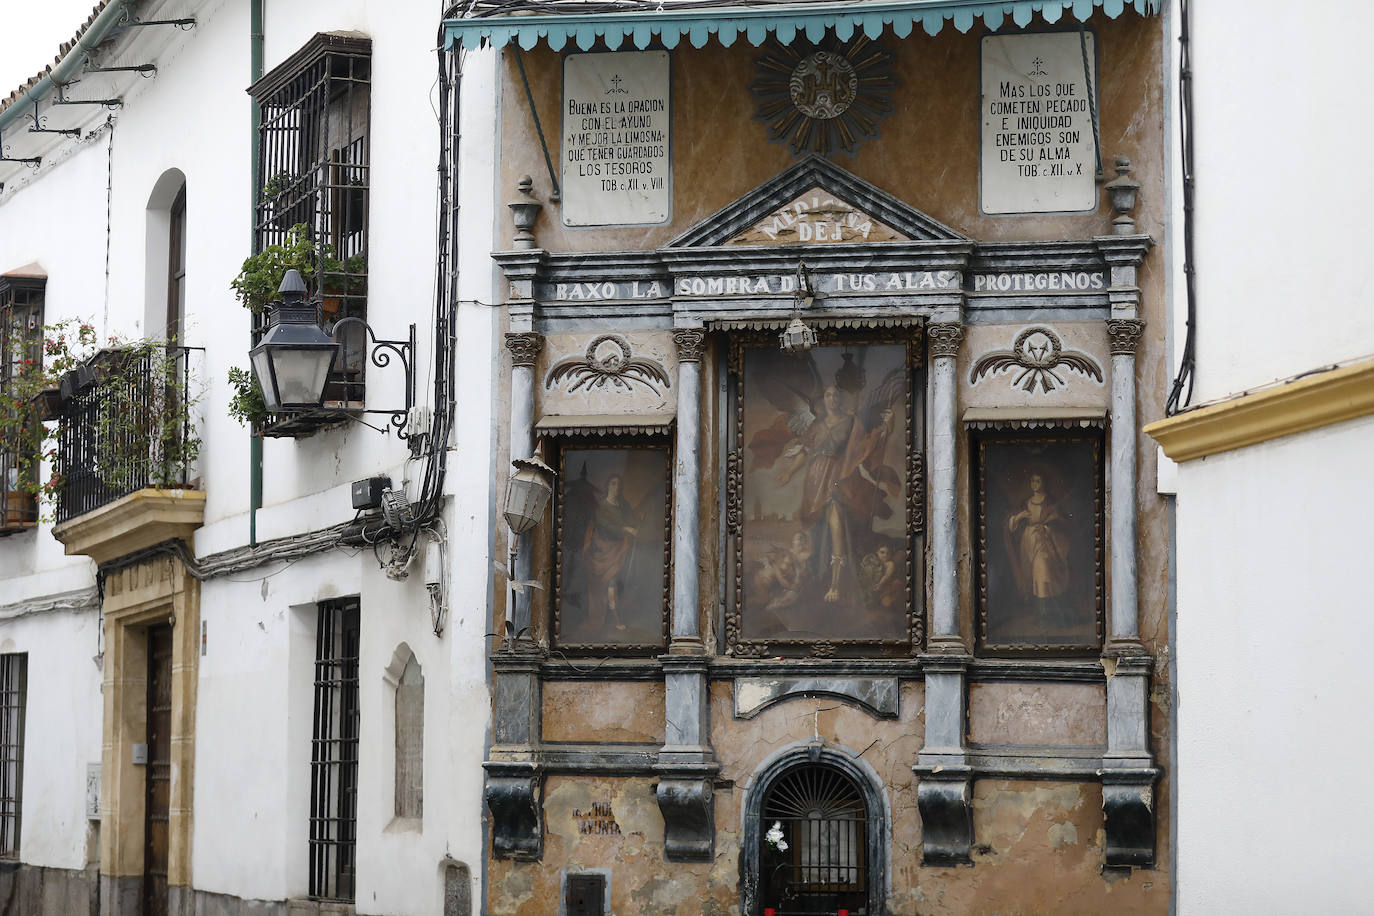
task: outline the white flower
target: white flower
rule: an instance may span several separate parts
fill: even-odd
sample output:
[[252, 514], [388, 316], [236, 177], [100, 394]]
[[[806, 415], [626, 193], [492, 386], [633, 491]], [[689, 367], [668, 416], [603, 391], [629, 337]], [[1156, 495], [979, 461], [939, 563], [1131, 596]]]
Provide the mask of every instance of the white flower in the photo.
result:
[[779, 851], [784, 853], [788, 848], [788, 844], [784, 839], [780, 822], [776, 821], [764, 836], [765, 841]]

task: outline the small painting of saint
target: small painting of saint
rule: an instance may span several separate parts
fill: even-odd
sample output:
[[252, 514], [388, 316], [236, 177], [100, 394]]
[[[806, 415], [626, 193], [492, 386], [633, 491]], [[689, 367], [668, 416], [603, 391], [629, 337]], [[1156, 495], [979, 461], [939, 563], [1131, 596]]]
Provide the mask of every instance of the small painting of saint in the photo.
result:
[[986, 646], [1012, 648], [1029, 646], [1089, 648], [1098, 646], [1101, 614], [1100, 485], [1100, 439], [1080, 436], [988, 436], [979, 438], [979, 567], [981, 607], [981, 636]]
[[557, 638], [563, 646], [661, 646], [664, 638], [667, 527], [666, 498], [667, 451], [661, 448], [589, 448], [563, 450], [561, 462], [559, 573], [557, 581]]
[[744, 504], [754, 508], [742, 521], [741, 617], [743, 638], [776, 642], [901, 640], [907, 631], [907, 536], [905, 510], [908, 388], [905, 346], [899, 343], [817, 347], [800, 357], [770, 347], [745, 350], [741, 408], [745, 450], [743, 473]]

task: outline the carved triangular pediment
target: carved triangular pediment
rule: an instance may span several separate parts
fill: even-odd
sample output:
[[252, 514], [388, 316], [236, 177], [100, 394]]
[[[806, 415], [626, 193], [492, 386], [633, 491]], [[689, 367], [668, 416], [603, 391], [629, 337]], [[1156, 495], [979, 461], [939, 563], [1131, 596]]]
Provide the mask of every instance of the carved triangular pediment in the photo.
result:
[[672, 241], [668, 247], [694, 248], [738, 245], [825, 244], [841, 242], [916, 241], [968, 241], [965, 237], [904, 202], [825, 159], [813, 156], [802, 160], [725, 207]]

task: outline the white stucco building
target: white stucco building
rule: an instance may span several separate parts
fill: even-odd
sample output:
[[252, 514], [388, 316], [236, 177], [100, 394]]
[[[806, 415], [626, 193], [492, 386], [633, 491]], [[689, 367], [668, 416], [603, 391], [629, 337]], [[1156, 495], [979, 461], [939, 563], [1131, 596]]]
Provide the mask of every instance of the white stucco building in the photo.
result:
[[[21, 344], [65, 318], [91, 323], [99, 340], [173, 337], [188, 366], [197, 455], [170, 475], [75, 485], [78, 472], [106, 472], [118, 429], [138, 426], [130, 415], [73, 417], [126, 368], [93, 383], [73, 376], [62, 428], [74, 430], [40, 471], [68, 473], [62, 500], [34, 510], [19, 482], [26, 469], [7, 458], [5, 536], [0, 538], [0, 648], [4, 701], [0, 899], [26, 913], [101, 912], [240, 912], [241, 901], [261, 901], [256, 913], [318, 911], [325, 900], [352, 902], [358, 913], [465, 913], [477, 893], [483, 849], [481, 764], [489, 711], [485, 667], [493, 501], [492, 370], [497, 344], [489, 253], [497, 220], [492, 54], [436, 53], [439, 10], [430, 3], [316, 0], [105, 0], [46, 71], [0, 102], [0, 307]], [[407, 412], [402, 354], [376, 362], [356, 323], [326, 401], [336, 409], [305, 423], [270, 421], [260, 446], [231, 414], [230, 367], [248, 368], [248, 351], [264, 330], [229, 288], [247, 254], [284, 241], [282, 183], [291, 183], [291, 216], [313, 253], [312, 295], [330, 292], [324, 273], [340, 272], [343, 304], [319, 303], [325, 321], [364, 315], [378, 339], [405, 341], [413, 323], [414, 410]], [[386, 476], [409, 507], [388, 526], [377, 509], [353, 509], [351, 483]], [[152, 370], [140, 380], [157, 391], [162, 376]]]
[[[1374, 193], [1350, 158], [1368, 139], [1363, 121], [1338, 102], [1339, 87], [1351, 85], [1374, 12], [1351, 1], [1314, 8], [1266, 1], [1248, 5], [1244, 17], [1218, 4], [1192, 3], [1188, 43], [1192, 79], [1193, 261], [1196, 277], [1191, 319], [1191, 407], [1146, 428], [1176, 462], [1177, 908], [1179, 912], [1357, 912], [1368, 908], [1367, 895], [1339, 849], [1360, 849], [1374, 805], [1363, 791], [1347, 791], [1342, 762], [1365, 759], [1374, 748], [1362, 709], [1374, 682], [1360, 651], [1374, 636], [1365, 579], [1374, 499], [1369, 463], [1374, 446], [1374, 317], [1360, 230]], [[1189, 309], [1181, 270], [1173, 297], [1176, 359], [1184, 359], [1184, 321]], [[1172, 259], [1180, 269], [1186, 252], [1178, 245]], [[1181, 181], [1175, 217], [1184, 218]]]

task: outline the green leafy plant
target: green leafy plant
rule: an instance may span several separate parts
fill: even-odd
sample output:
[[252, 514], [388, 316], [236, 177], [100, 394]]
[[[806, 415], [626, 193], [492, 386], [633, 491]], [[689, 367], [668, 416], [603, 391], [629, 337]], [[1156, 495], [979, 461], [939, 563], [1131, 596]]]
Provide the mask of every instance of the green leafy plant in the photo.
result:
[[112, 341], [99, 367], [97, 423], [99, 448], [96, 454], [96, 473], [103, 485], [119, 493], [145, 486], [183, 486], [202, 445], [192, 414], [202, 395], [189, 377], [182, 351], [162, 340]]
[[256, 428], [265, 423], [269, 416], [258, 380], [253, 372], [237, 367], [230, 367], [228, 374], [228, 379], [233, 393], [230, 399], [228, 411], [230, 416], [241, 424]]
[[41, 402], [59, 388], [62, 376], [79, 368], [96, 351], [97, 337], [93, 325], [73, 318], [43, 327], [40, 353], [33, 352], [31, 339], [19, 333], [10, 337], [11, 352], [2, 355], [11, 368], [0, 394], [0, 448], [11, 456], [15, 475], [6, 485], [11, 491], [38, 498], [45, 508], [44, 520], [50, 520], [56, 496], [62, 488], [63, 478], [53, 470], [45, 479], [42, 474], [43, 464], [56, 458], [57, 425], [44, 422], [44, 408]]
[[231, 282], [231, 286], [242, 305], [255, 314], [262, 312], [278, 295], [277, 291], [287, 270], [297, 269], [309, 287], [314, 279], [322, 261], [333, 257], [333, 247], [327, 244], [322, 246], [318, 252], [309, 227], [306, 223], [298, 223], [289, 229], [284, 243], [265, 246], [263, 250], [246, 258], [237, 277]]
[[289, 172], [281, 171], [270, 177], [264, 184], [262, 188], [262, 197], [264, 201], [273, 201], [292, 186], [297, 180], [297, 176]]

